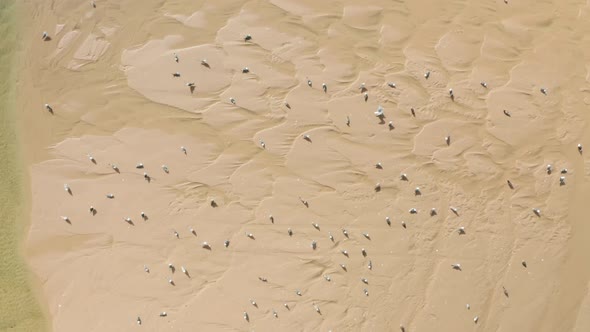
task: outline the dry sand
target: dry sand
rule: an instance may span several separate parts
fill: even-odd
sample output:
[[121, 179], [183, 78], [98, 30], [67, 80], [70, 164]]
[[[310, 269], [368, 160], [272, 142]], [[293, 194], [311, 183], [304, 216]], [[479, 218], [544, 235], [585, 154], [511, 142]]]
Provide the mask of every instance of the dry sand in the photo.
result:
[[[590, 31], [590, 4], [583, 1], [350, 1], [275, 0], [271, 1], [97, 1], [94, 9], [87, 1], [61, 0], [55, 1], [27, 0], [34, 37], [49, 30], [51, 41], [31, 38], [21, 83], [23, 129], [30, 169], [32, 207], [27, 259], [40, 281], [54, 331], [215, 331], [219, 330], [300, 331], [390, 331], [405, 325], [406, 331], [584, 331], [590, 330], [590, 266], [587, 262], [589, 228], [584, 213], [590, 191], [588, 157], [575, 148], [579, 142], [590, 149], [588, 71]], [[565, 185], [559, 184], [560, 169], [568, 168]], [[380, 104], [384, 110], [383, 122], [373, 115]], [[546, 173], [546, 164], [553, 164], [553, 174]], [[45, 111], [44, 104], [51, 104], [54, 114]], [[195, 82], [193, 94], [185, 84]], [[359, 87], [365, 83], [367, 101]], [[450, 267], [461, 263], [461, 272]]]

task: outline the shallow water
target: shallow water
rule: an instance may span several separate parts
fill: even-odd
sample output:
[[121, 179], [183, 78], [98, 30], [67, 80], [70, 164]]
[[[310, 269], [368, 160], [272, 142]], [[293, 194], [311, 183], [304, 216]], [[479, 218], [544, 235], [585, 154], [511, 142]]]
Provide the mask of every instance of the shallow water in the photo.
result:
[[0, 331], [40, 331], [42, 327], [42, 315], [30, 286], [28, 272], [19, 248], [24, 235], [22, 207], [23, 192], [22, 179], [23, 175], [19, 167], [15, 115], [14, 59], [18, 37], [16, 30], [17, 21], [16, 19], [17, 9], [13, 0], [1, 0], [0, 5], [0, 69], [0, 102], [0, 158], [3, 162], [0, 168], [0, 231]]

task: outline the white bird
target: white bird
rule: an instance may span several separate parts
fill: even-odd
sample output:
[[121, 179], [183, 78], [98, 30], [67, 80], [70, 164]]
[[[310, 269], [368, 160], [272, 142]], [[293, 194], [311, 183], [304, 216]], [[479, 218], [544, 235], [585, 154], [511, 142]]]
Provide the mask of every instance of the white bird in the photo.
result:
[[323, 91], [326, 93], [327, 91], [327, 87], [326, 83], [323, 83], [322, 86]]
[[242, 73], [249, 73], [250, 71], [248, 67], [244, 67], [242, 70]]
[[142, 211], [140, 214], [143, 220], [144, 218], [144, 221], [147, 217], [147, 214], [146, 216], [145, 212]]
[[449, 145], [450, 145], [450, 136], [446, 136], [445, 139], [446, 144]]
[[415, 190], [415, 195], [421, 195], [421, 192], [419, 187], [416, 187]]
[[427, 71], [424, 75], [425, 79], [428, 79], [430, 75], [430, 71]]
[[565, 177], [563, 176], [561, 176], [559, 180], [560, 181], [560, 185], [565, 185]]
[[433, 216], [437, 215], [437, 211], [436, 208], [432, 208], [430, 212], [430, 215]]
[[328, 275], [324, 275], [324, 279], [329, 282], [331, 281], [331, 277]]
[[174, 285], [174, 281], [171, 279], [168, 280], [169, 284]]
[[417, 214], [417, 210], [414, 208], [413, 208], [409, 210], [409, 213], [412, 214]]
[[312, 87], [312, 81], [308, 79], [307, 81], [307, 85], [310, 87]]
[[224, 242], [224, 246], [227, 248], [229, 246], [230, 242], [229, 240], [225, 240]]
[[183, 146], [180, 147], [180, 148], [182, 152], [186, 155], [187, 153], [187, 149]]
[[450, 209], [453, 213], [458, 214], [458, 209], [454, 207], [450, 207]]
[[457, 263], [453, 264], [451, 264], [451, 267], [456, 270], [460, 270], [459, 271], [462, 269], [461, 264]]
[[403, 173], [400, 175], [400, 179], [404, 181], [407, 181], [408, 179], [407, 174]]
[[317, 242], [314, 240], [313, 242], [312, 240], [311, 246], [313, 250], [316, 250], [317, 246]]
[[532, 211], [538, 216], [540, 216], [541, 212], [540, 209], [536, 208], [533, 208]]
[[246, 233], [246, 236], [252, 239], [254, 239], [254, 235], [251, 233]]
[[312, 223], [312, 225], [315, 229], [320, 230], [319, 224], [315, 223]]
[[480, 82], [480, 85], [485, 88], [487, 88], [487, 83], [485, 82]]
[[547, 174], [551, 174], [552, 172], [552, 165], [550, 164], [549, 163], [546, 167]]
[[343, 231], [344, 236], [348, 238], [349, 236], [349, 235], [346, 229], [342, 229], [342, 233]]
[[112, 169], [118, 172], [119, 172], [119, 169], [117, 165], [115, 164], [111, 164]]
[[476, 315], [473, 320], [475, 324], [476, 323], [477, 324], [479, 319], [478, 315], [477, 317]]
[[260, 144], [263, 149], [266, 147], [264, 146], [266, 146], [264, 141], [262, 140], [260, 140]]
[[334, 238], [332, 234], [330, 232], [329, 235], [329, 239], [333, 242], [334, 242]]
[[454, 97], [453, 89], [451, 89], [453, 88], [449, 89], [449, 95], [452, 97]]
[[396, 84], [392, 82], [388, 82], [387, 85], [392, 88], [396, 88]]
[[236, 104], [236, 100], [232, 97], [229, 98], [230, 103], [234, 104], [235, 105]]
[[462, 226], [458, 228], [457, 231], [459, 235], [464, 235], [465, 233], [465, 228]]
[[169, 173], [169, 169], [167, 165], [162, 165], [162, 168], [165, 173]]
[[71, 193], [71, 190], [68, 184], [64, 184], [64, 190], [69, 193]]
[[106, 195], [107, 198], [112, 199], [114, 198], [114, 194], [110, 193]]
[[372, 270], [372, 261], [369, 261], [367, 266], [369, 270]]
[[147, 274], [148, 273], [150, 272], [149, 268], [145, 265], [144, 266], [144, 270]]
[[361, 278], [361, 281], [366, 284], [368, 284], [368, 279], [364, 278]]
[[276, 310], [273, 309], [272, 312], [274, 317], [277, 318], [278, 318], [278, 312], [277, 314]]
[[243, 318], [247, 321], [249, 321], [249, 317], [247, 312], [244, 311], [243, 316]]
[[179, 63], [177, 62], [179, 62], [179, 58], [177, 54], [175, 52], [174, 54], [174, 58], [175, 62]]
[[293, 234], [293, 232], [291, 228], [290, 229], [289, 227], [287, 231], [289, 236], [292, 236]]
[[545, 96], [547, 93], [547, 89], [543, 88], [540, 89], [541, 93], [543, 93]]
[[174, 230], [175, 231], [173, 231], [176, 238], [178, 239], [179, 237], [179, 233], [178, 232]]
[[365, 295], [368, 296], [369, 294], [367, 289], [366, 288], [363, 290]]
[[363, 236], [368, 239], [370, 239], [370, 237], [369, 233], [365, 233], [367, 232], [363, 233]]
[[46, 103], [45, 105], [44, 105], [47, 110], [52, 113], [53, 113], [53, 109], [50, 105]]
[[203, 242], [202, 244], [202, 248], [207, 249], [211, 249], [211, 246], [207, 243], [209, 242]]
[[183, 266], [181, 266], [181, 271], [185, 274], [187, 274], [187, 271], [185, 267]]
[[377, 109], [378, 110], [374, 112], [375, 116], [379, 117], [383, 117], [384, 113], [384, 110], [382, 106], [380, 104]]
[[64, 221], [69, 223], [70, 221], [69, 217], [65, 216], [60, 217], [64, 220]]
[[167, 312], [162, 312], [158, 315], [161, 317], [166, 317], [167, 316]]
[[583, 152], [583, 148], [581, 144], [578, 144], [577, 147], [580, 154]]
[[42, 39], [45, 41], [49, 39], [49, 36], [47, 32], [45, 30], [42, 34]]
[[387, 224], [390, 225], [391, 225], [391, 221], [390, 217], [387, 216], [385, 219]]
[[138, 163], [137, 165], [136, 163], [136, 168], [139, 169], [143, 169], [144, 167], [143, 163]]
[[88, 157], [91, 162], [95, 163], [96, 162], [94, 157], [92, 155], [88, 154]]

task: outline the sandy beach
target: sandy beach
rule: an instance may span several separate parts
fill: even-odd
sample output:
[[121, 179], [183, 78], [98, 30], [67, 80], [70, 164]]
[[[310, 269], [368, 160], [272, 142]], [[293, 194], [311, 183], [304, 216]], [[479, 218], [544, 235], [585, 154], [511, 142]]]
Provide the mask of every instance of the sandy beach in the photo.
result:
[[26, 236], [25, 253], [52, 331], [588, 331], [590, 327], [590, 266], [587, 262], [589, 227], [584, 217], [590, 190], [589, 71], [590, 3], [583, 1], [399, 1], [371, 0], [361, 3], [348, 0], [191, 1], [27, 0], [23, 5], [31, 24], [19, 75], [19, 131], [27, 167], [30, 227]]

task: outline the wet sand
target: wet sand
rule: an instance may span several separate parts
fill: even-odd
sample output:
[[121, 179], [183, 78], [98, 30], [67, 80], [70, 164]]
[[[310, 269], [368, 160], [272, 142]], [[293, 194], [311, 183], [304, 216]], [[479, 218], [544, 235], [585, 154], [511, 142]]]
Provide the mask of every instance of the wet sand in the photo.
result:
[[[398, 330], [401, 324], [406, 331], [586, 331], [590, 326], [587, 253], [590, 230], [584, 219], [585, 197], [590, 194], [588, 152], [579, 153], [577, 144], [590, 148], [588, 125], [588, 40], [590, 5], [582, 1], [395, 2], [372, 0], [362, 5], [352, 1], [157, 1], [96, 1], [94, 8], [89, 2], [28, 0], [27, 5], [36, 26], [26, 53], [21, 114], [31, 181], [31, 225], [27, 240], [27, 260], [39, 280], [54, 331], [209, 330]], [[46, 30], [51, 40], [40, 40]], [[383, 117], [374, 115], [381, 106]]]
[[28, 231], [28, 208], [26, 196], [28, 191], [25, 167], [24, 169], [19, 150], [22, 145], [18, 138], [17, 119], [16, 83], [20, 63], [18, 59], [21, 50], [19, 40], [27, 35], [21, 31], [20, 13], [18, 4], [14, 1], [7, 0], [0, 3], [0, 75], [3, 79], [0, 83], [0, 158], [2, 162], [0, 169], [0, 224], [0, 331], [42, 331], [44, 327], [43, 313], [37, 297], [35, 280], [29, 272], [24, 258], [23, 241]]

